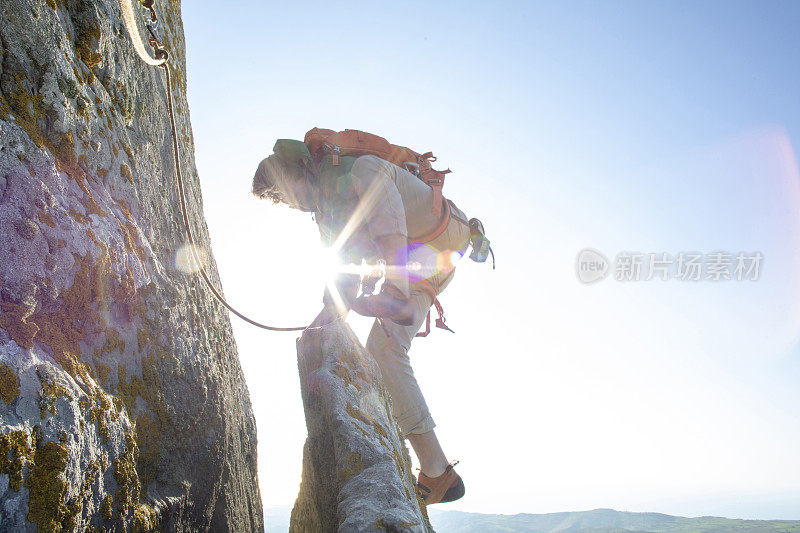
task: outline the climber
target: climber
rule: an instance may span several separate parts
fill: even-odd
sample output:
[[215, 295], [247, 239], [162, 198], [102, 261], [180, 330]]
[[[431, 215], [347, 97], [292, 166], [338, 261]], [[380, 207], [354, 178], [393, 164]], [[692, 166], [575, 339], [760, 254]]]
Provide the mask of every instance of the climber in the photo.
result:
[[454, 277], [454, 260], [463, 255], [470, 243], [470, 230], [463, 213], [448, 201], [439, 218], [431, 212], [432, 189], [412, 173], [374, 155], [324, 157], [315, 162], [303, 141], [279, 140], [274, 146], [274, 153], [260, 163], [253, 179], [252, 194], [313, 214], [324, 243], [338, 251], [343, 264], [360, 265], [363, 260], [372, 265], [381, 258], [386, 265], [381, 291], [374, 295], [362, 283], [362, 294], [357, 296], [361, 279], [357, 273], [340, 273], [325, 291], [323, 309], [312, 325], [322, 325], [344, 316], [349, 308], [365, 316], [376, 317], [365, 347], [378, 363], [404, 438], [409, 440], [420, 462], [418, 489], [426, 504], [452, 501], [464, 496], [464, 483], [448, 461], [434, 432], [434, 423], [413, 372], [408, 354], [410, 343], [422, 326], [435, 299]]

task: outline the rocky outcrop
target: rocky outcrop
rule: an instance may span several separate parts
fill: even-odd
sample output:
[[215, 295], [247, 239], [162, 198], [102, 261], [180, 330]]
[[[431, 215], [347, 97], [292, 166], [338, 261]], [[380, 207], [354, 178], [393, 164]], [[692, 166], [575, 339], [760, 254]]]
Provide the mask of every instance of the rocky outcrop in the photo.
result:
[[308, 435], [304, 449], [303, 476], [299, 495], [292, 512], [290, 532], [360, 532], [365, 531], [432, 532], [424, 506], [416, 492], [409, 456], [396, 421], [392, 415], [390, 399], [382, 385], [380, 371], [372, 356], [366, 352], [348, 326], [342, 322], [336, 322], [323, 328], [307, 330], [298, 341], [298, 360]]
[[[144, 64], [135, 53], [115, 0], [4, 0], [0, 18], [0, 431], [0, 526], [3, 530], [76, 531], [122, 530], [263, 531], [262, 511], [256, 475], [256, 426], [227, 314], [193, 273], [184, 247], [185, 231], [179, 212], [163, 71]], [[184, 45], [178, 0], [160, 0], [157, 6], [174, 76], [178, 132], [193, 228], [201, 247], [207, 251], [209, 241], [203, 219], [185, 91]], [[208, 269], [217, 282], [214, 262], [208, 254]]]

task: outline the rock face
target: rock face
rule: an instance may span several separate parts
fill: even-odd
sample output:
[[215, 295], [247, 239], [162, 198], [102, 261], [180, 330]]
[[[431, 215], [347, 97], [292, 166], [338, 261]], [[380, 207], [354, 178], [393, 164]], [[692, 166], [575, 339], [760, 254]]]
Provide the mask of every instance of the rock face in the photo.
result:
[[340, 321], [319, 329], [307, 330], [298, 341], [298, 360], [308, 435], [304, 450], [303, 477], [299, 495], [292, 512], [290, 532], [359, 532], [363, 531], [432, 532], [424, 505], [417, 496], [408, 453], [391, 410], [390, 400], [381, 382], [380, 370], [371, 355], [366, 352], [348, 326]]
[[[169, 530], [198, 531], [263, 531], [262, 509], [256, 475], [256, 428], [227, 313], [215, 302], [185, 259], [185, 231], [178, 204], [163, 70], [145, 65], [135, 53], [115, 0], [4, 0], [0, 16], [0, 402], [0, 530], [31, 531]], [[178, 0], [159, 0], [160, 32], [171, 57], [180, 147], [192, 224], [201, 248], [208, 250], [185, 93], [184, 45]], [[208, 254], [208, 268], [217, 283], [216, 267]]]

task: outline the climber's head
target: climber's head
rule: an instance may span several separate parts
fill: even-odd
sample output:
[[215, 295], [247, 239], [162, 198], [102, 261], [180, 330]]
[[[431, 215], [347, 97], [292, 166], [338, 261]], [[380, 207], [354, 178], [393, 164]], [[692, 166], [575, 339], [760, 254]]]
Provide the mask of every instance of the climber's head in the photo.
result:
[[281, 203], [302, 211], [312, 211], [314, 205], [312, 187], [303, 168], [296, 167], [292, 168], [281, 161], [274, 153], [260, 163], [253, 178], [252, 193], [256, 196], [263, 199], [269, 199], [276, 204]]

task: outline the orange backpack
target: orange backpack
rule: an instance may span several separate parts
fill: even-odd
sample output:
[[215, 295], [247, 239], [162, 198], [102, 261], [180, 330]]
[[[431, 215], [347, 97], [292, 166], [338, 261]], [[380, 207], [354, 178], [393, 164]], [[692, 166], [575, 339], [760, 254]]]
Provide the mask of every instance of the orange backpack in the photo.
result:
[[304, 141], [317, 165], [325, 155], [332, 155], [334, 167], [339, 164], [338, 157], [343, 156], [349, 156], [374, 155], [407, 170], [419, 178], [433, 189], [433, 203], [431, 213], [440, 218], [443, 201], [442, 191], [445, 175], [452, 172], [448, 169], [443, 171], [434, 170], [431, 165], [436, 159], [431, 152], [420, 154], [406, 147], [391, 144], [384, 138], [365, 132], [357, 130], [346, 130], [339, 132], [327, 129], [313, 128], [305, 134]]

